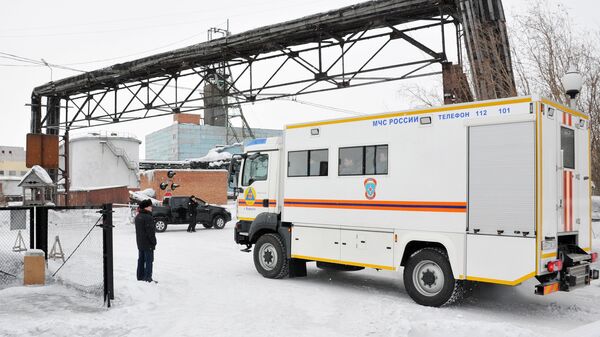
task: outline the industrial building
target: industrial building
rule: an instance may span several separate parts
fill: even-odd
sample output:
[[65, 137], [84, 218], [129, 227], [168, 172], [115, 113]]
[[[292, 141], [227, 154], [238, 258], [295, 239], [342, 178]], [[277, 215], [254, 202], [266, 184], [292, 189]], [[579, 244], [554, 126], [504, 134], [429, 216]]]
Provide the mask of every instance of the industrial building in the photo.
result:
[[0, 203], [22, 200], [22, 189], [18, 185], [21, 179], [29, 170], [26, 166], [25, 157], [25, 149], [22, 147], [0, 146]]
[[[145, 160], [162, 161], [178, 161], [204, 157], [213, 148], [220, 145], [226, 145], [228, 142], [228, 132], [235, 132], [241, 139], [246, 140], [252, 139], [247, 131], [240, 128], [228, 128], [223, 126], [205, 125], [201, 125], [200, 120], [200, 115], [186, 114], [174, 115], [174, 124], [147, 135], [145, 139]], [[272, 137], [282, 135], [282, 130], [251, 128], [255, 138]]]

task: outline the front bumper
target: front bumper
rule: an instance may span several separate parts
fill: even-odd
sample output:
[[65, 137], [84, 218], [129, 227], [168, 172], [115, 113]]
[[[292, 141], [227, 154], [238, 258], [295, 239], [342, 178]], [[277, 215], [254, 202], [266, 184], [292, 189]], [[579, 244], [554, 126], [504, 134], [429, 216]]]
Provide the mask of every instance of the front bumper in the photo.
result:
[[237, 244], [246, 245], [250, 244], [249, 235], [248, 235], [251, 223], [252, 222], [246, 221], [239, 221], [235, 224], [234, 231], [234, 240]]

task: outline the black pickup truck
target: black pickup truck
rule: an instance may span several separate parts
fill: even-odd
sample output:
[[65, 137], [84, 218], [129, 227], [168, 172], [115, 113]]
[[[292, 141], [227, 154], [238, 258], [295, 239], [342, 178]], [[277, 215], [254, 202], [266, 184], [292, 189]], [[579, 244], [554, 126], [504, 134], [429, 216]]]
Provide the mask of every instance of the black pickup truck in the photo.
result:
[[[162, 206], [154, 206], [152, 212], [157, 232], [163, 232], [167, 229], [167, 225], [184, 224], [189, 224], [189, 217], [188, 206], [189, 196], [172, 196], [174, 197], [164, 198]], [[195, 198], [198, 204], [197, 209], [196, 222], [207, 228], [223, 229], [227, 222], [231, 220], [231, 214], [225, 208], [218, 206], [210, 205], [201, 199]]]

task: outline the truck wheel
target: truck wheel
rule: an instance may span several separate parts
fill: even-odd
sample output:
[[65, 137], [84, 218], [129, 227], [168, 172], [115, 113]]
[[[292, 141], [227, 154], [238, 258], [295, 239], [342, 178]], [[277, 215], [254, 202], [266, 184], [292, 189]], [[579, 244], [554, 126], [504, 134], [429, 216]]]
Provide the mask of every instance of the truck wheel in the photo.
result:
[[165, 220], [165, 219], [160, 218], [155, 220], [155, 228], [157, 232], [165, 232], [167, 228], [167, 224]]
[[204, 225], [202, 226], [208, 229], [212, 228], [214, 226], [211, 224], [205, 224], [207, 223], [201, 225]]
[[281, 237], [278, 234], [270, 233], [261, 236], [256, 243], [254, 251], [254, 263], [257, 270], [260, 274], [267, 278], [278, 279], [287, 277], [289, 273], [289, 260], [287, 257], [286, 248]]
[[408, 294], [416, 303], [427, 306], [439, 307], [445, 304], [449, 304], [459, 299], [463, 283], [455, 280], [453, 276], [447, 254], [444, 250], [436, 248], [423, 248], [412, 254], [407, 263], [404, 270], [403, 277], [405, 287]]
[[225, 219], [222, 215], [216, 214], [218, 215], [215, 215], [212, 221], [212, 227], [216, 229], [222, 229], [224, 228], [226, 223]]

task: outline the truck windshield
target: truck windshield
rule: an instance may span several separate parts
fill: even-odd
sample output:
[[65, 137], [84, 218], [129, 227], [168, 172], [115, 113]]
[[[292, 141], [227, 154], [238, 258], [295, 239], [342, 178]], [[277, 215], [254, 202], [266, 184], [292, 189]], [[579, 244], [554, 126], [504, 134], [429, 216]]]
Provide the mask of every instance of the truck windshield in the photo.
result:
[[268, 169], [268, 154], [261, 154], [253, 158], [249, 158], [245, 160], [243, 171], [242, 182], [242, 186], [247, 186], [251, 185], [254, 181], [263, 181], [267, 179]]

